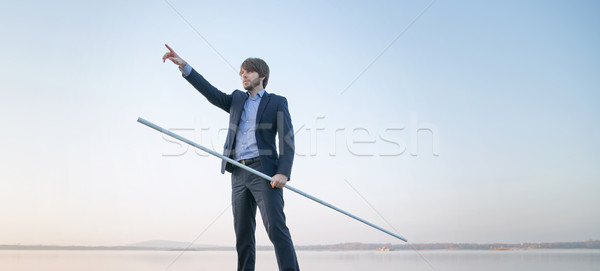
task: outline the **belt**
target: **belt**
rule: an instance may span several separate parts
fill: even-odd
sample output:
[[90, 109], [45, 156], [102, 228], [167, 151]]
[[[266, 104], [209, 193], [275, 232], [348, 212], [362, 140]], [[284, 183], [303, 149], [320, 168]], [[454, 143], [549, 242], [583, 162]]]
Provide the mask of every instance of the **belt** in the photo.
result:
[[248, 165], [253, 163], [258, 162], [260, 161], [260, 157], [253, 157], [255, 158], [244, 159], [237, 161], [240, 163], [244, 165]]

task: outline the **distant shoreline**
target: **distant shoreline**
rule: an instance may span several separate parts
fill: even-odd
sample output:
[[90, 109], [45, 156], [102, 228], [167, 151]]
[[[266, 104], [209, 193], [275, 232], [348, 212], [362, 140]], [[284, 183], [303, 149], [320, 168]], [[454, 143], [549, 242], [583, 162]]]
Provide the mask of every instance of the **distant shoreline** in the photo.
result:
[[[296, 246], [296, 250], [315, 251], [364, 251], [389, 250], [393, 251], [414, 250], [490, 250], [494, 251], [517, 250], [561, 249], [600, 249], [600, 240], [589, 240], [587, 241], [564, 242], [528, 243], [519, 243], [515, 244], [507, 243], [489, 243], [485, 244], [469, 243], [437, 243], [415, 244], [402, 244], [380, 243], [373, 244], [369, 243], [346, 243], [326, 245], [304, 245]], [[180, 251], [184, 250], [189, 251], [235, 251], [234, 247], [224, 246], [190, 246], [189, 244], [178, 247], [165, 247], [155, 246], [156, 247], [126, 245], [127, 246], [69, 246], [47, 245], [0, 245], [0, 250], [68, 250], [91, 251]], [[272, 250], [272, 246], [257, 246], [257, 250]]]

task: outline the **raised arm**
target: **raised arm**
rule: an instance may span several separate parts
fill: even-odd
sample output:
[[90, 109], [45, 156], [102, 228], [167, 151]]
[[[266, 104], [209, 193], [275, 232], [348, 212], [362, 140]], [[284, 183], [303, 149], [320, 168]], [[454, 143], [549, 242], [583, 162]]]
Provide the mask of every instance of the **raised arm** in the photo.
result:
[[165, 45], [169, 51], [164, 54], [162, 58], [163, 64], [167, 59], [178, 65], [183, 74], [184, 78], [202, 94], [206, 97], [209, 102], [218, 107], [229, 113], [232, 99], [231, 95], [224, 93], [213, 86], [205, 79], [198, 73], [194, 70], [169, 46], [166, 43]]

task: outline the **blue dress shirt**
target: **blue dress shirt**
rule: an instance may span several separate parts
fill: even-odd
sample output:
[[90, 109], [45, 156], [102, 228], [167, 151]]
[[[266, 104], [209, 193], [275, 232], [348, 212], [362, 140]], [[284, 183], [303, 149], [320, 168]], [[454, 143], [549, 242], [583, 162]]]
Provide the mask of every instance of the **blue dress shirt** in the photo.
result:
[[265, 92], [264, 88], [252, 97], [247, 93], [248, 97], [244, 104], [244, 107], [242, 112], [240, 122], [236, 134], [234, 160], [238, 161], [242, 159], [246, 159], [258, 157], [259, 153], [256, 140], [255, 132], [257, 113], [261, 99]]

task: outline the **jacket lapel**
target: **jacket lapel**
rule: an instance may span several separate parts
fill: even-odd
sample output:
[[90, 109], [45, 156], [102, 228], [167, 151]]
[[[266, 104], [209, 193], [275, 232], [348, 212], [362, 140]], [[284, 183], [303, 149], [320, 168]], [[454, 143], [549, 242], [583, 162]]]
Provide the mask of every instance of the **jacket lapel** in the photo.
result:
[[234, 100], [235, 104], [231, 106], [234, 110], [232, 117], [231, 115], [232, 120], [232, 124], [239, 125], [239, 123], [243, 109], [245, 101], [247, 100], [248, 96], [244, 93], [244, 94], [239, 96], [239, 98]]
[[257, 112], [256, 121], [257, 125], [260, 121], [262, 115], [270, 99], [270, 96], [272, 96], [265, 91], [263, 97], [262, 96]]

